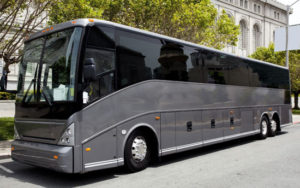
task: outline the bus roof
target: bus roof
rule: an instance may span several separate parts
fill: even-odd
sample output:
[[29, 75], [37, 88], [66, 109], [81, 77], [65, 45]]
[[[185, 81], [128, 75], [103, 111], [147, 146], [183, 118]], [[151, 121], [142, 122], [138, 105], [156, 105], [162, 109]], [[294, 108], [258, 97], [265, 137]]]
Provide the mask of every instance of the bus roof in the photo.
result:
[[126, 30], [135, 32], [154, 37], [168, 40], [176, 42], [190, 46], [204, 49], [216, 52], [222, 54], [237, 57], [246, 60], [248, 60], [276, 67], [284, 69], [288, 69], [286, 67], [267, 62], [247, 57], [240, 56], [230, 53], [229, 53], [219, 50], [201, 45], [190, 42], [175, 38], [163, 35], [148, 31], [139, 29], [124, 25], [108, 21], [95, 19], [85, 18], [83, 19], [78, 19], [51, 26], [45, 29], [32, 34], [25, 42], [41, 37], [45, 35], [65, 29], [77, 26], [85, 27], [88, 26], [93, 26], [95, 23], [103, 25], [110, 26], [123, 29]]

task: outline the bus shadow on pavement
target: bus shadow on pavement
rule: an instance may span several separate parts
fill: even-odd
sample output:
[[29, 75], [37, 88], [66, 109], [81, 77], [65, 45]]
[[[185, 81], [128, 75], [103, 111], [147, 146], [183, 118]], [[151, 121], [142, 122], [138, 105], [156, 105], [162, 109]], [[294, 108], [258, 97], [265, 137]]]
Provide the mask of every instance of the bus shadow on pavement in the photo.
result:
[[[96, 171], [83, 174], [66, 174], [42, 168], [34, 167], [26, 165], [12, 161], [0, 163], [0, 176], [15, 179], [19, 182], [24, 182], [45, 187], [67, 187], [82, 186], [90, 184], [113, 179], [117, 178], [121, 175], [128, 175], [130, 174], [126, 169], [122, 167], [103, 170]], [[243, 138], [200, 148], [163, 157], [159, 162], [156, 162], [149, 167], [152, 168], [157, 168], [168, 165], [174, 163], [179, 162], [201, 156], [219, 151], [228, 149], [242, 145], [253, 143], [259, 141], [256, 136], [252, 136]], [[282, 131], [278, 136], [285, 134], [289, 132]]]
[[12, 173], [7, 172], [7, 170], [0, 169], [0, 176], [15, 179], [19, 182], [29, 183], [29, 184], [42, 186], [45, 187], [67, 187], [82, 186], [111, 179], [118, 178], [119, 175], [125, 174], [129, 173], [122, 167], [109, 169], [96, 171], [84, 174], [67, 174], [54, 171], [47, 169], [21, 164], [14, 161], [9, 161], [11, 162], [1, 163], [0, 165], [6, 169], [12, 171]]
[[[221, 143], [203, 147], [191, 150], [178, 153], [166, 156], [161, 158], [160, 162], [154, 163], [151, 167], [155, 168], [186, 160], [198, 157], [212, 153], [236, 147], [247, 144], [253, 143], [259, 141], [264, 141], [260, 139], [259, 139], [257, 135], [253, 135], [255, 136], [251, 136], [228, 141]], [[280, 136], [289, 133], [286, 131], [280, 131], [282, 132], [276, 134], [276, 136]], [[272, 137], [268, 137], [267, 139], [272, 139]]]

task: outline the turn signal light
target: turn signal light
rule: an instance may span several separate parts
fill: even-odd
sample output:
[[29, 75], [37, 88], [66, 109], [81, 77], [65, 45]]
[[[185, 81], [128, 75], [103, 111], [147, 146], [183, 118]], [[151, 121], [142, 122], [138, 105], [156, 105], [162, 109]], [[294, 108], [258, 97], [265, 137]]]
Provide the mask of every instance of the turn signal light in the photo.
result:
[[158, 116], [155, 117], [156, 120], [160, 120], [160, 117]]
[[12, 151], [16, 150], [15, 149], [12, 145], [11, 150]]
[[87, 147], [89, 148], [84, 149], [87, 151], [91, 151], [91, 148]]
[[58, 159], [58, 156], [56, 155], [53, 156], [54, 159]]
[[94, 19], [89, 19], [88, 18], [89, 22], [94, 22]]

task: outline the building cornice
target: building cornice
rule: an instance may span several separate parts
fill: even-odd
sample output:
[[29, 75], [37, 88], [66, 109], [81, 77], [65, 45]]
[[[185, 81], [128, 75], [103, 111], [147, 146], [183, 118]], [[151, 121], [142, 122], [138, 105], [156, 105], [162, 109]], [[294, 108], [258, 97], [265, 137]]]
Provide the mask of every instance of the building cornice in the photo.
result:
[[272, 5], [273, 6], [282, 10], [287, 11], [287, 6], [275, 0], [258, 0], [261, 2]]

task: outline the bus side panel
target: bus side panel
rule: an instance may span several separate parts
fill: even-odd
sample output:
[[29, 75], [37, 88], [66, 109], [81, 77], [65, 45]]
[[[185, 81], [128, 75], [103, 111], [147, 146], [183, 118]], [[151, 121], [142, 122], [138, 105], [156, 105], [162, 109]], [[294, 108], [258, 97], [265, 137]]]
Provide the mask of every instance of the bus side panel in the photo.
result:
[[254, 130], [253, 117], [253, 111], [250, 109], [243, 109], [241, 113], [241, 132], [247, 132], [252, 131]]
[[240, 110], [238, 109], [227, 109], [229, 110], [225, 110], [223, 114], [224, 124], [224, 135], [225, 137], [228, 136], [240, 133], [241, 129], [241, 119]]
[[287, 124], [292, 122], [291, 117], [291, 107], [286, 105], [284, 106], [282, 106], [281, 109], [280, 117], [281, 123], [280, 121], [281, 125]]
[[176, 129], [175, 116], [175, 112], [172, 112], [168, 113], [161, 113], [161, 145], [162, 155], [174, 153], [176, 152], [176, 147], [175, 149], [176, 143], [176, 135], [175, 133]]
[[152, 139], [157, 139], [158, 143], [158, 150], [160, 147], [160, 120], [155, 118], [160, 116], [160, 113], [152, 113], [150, 114], [144, 115], [131, 120], [126, 122], [122, 124], [117, 127], [117, 158], [119, 159], [118, 163], [118, 167], [124, 164], [123, 159], [124, 161], [124, 151], [126, 142], [132, 132], [142, 127], [147, 128], [147, 129], [153, 131], [156, 136], [157, 137]]
[[84, 170], [82, 171], [86, 172], [94, 170], [103, 169], [117, 166], [116, 149], [116, 129], [113, 129], [100, 135], [95, 138], [84, 144], [83, 145], [83, 164]]
[[223, 125], [224, 127], [223, 120], [223, 110], [204, 110], [203, 112], [202, 110], [203, 132], [203, 142], [204, 144], [214, 142], [215, 139], [219, 139], [222, 140], [223, 138]]
[[[183, 112], [176, 112], [176, 145], [178, 150], [183, 151], [202, 144], [202, 126], [201, 111], [187, 111]], [[187, 144], [192, 144], [190, 143], [195, 143], [195, 145], [193, 146]]]

